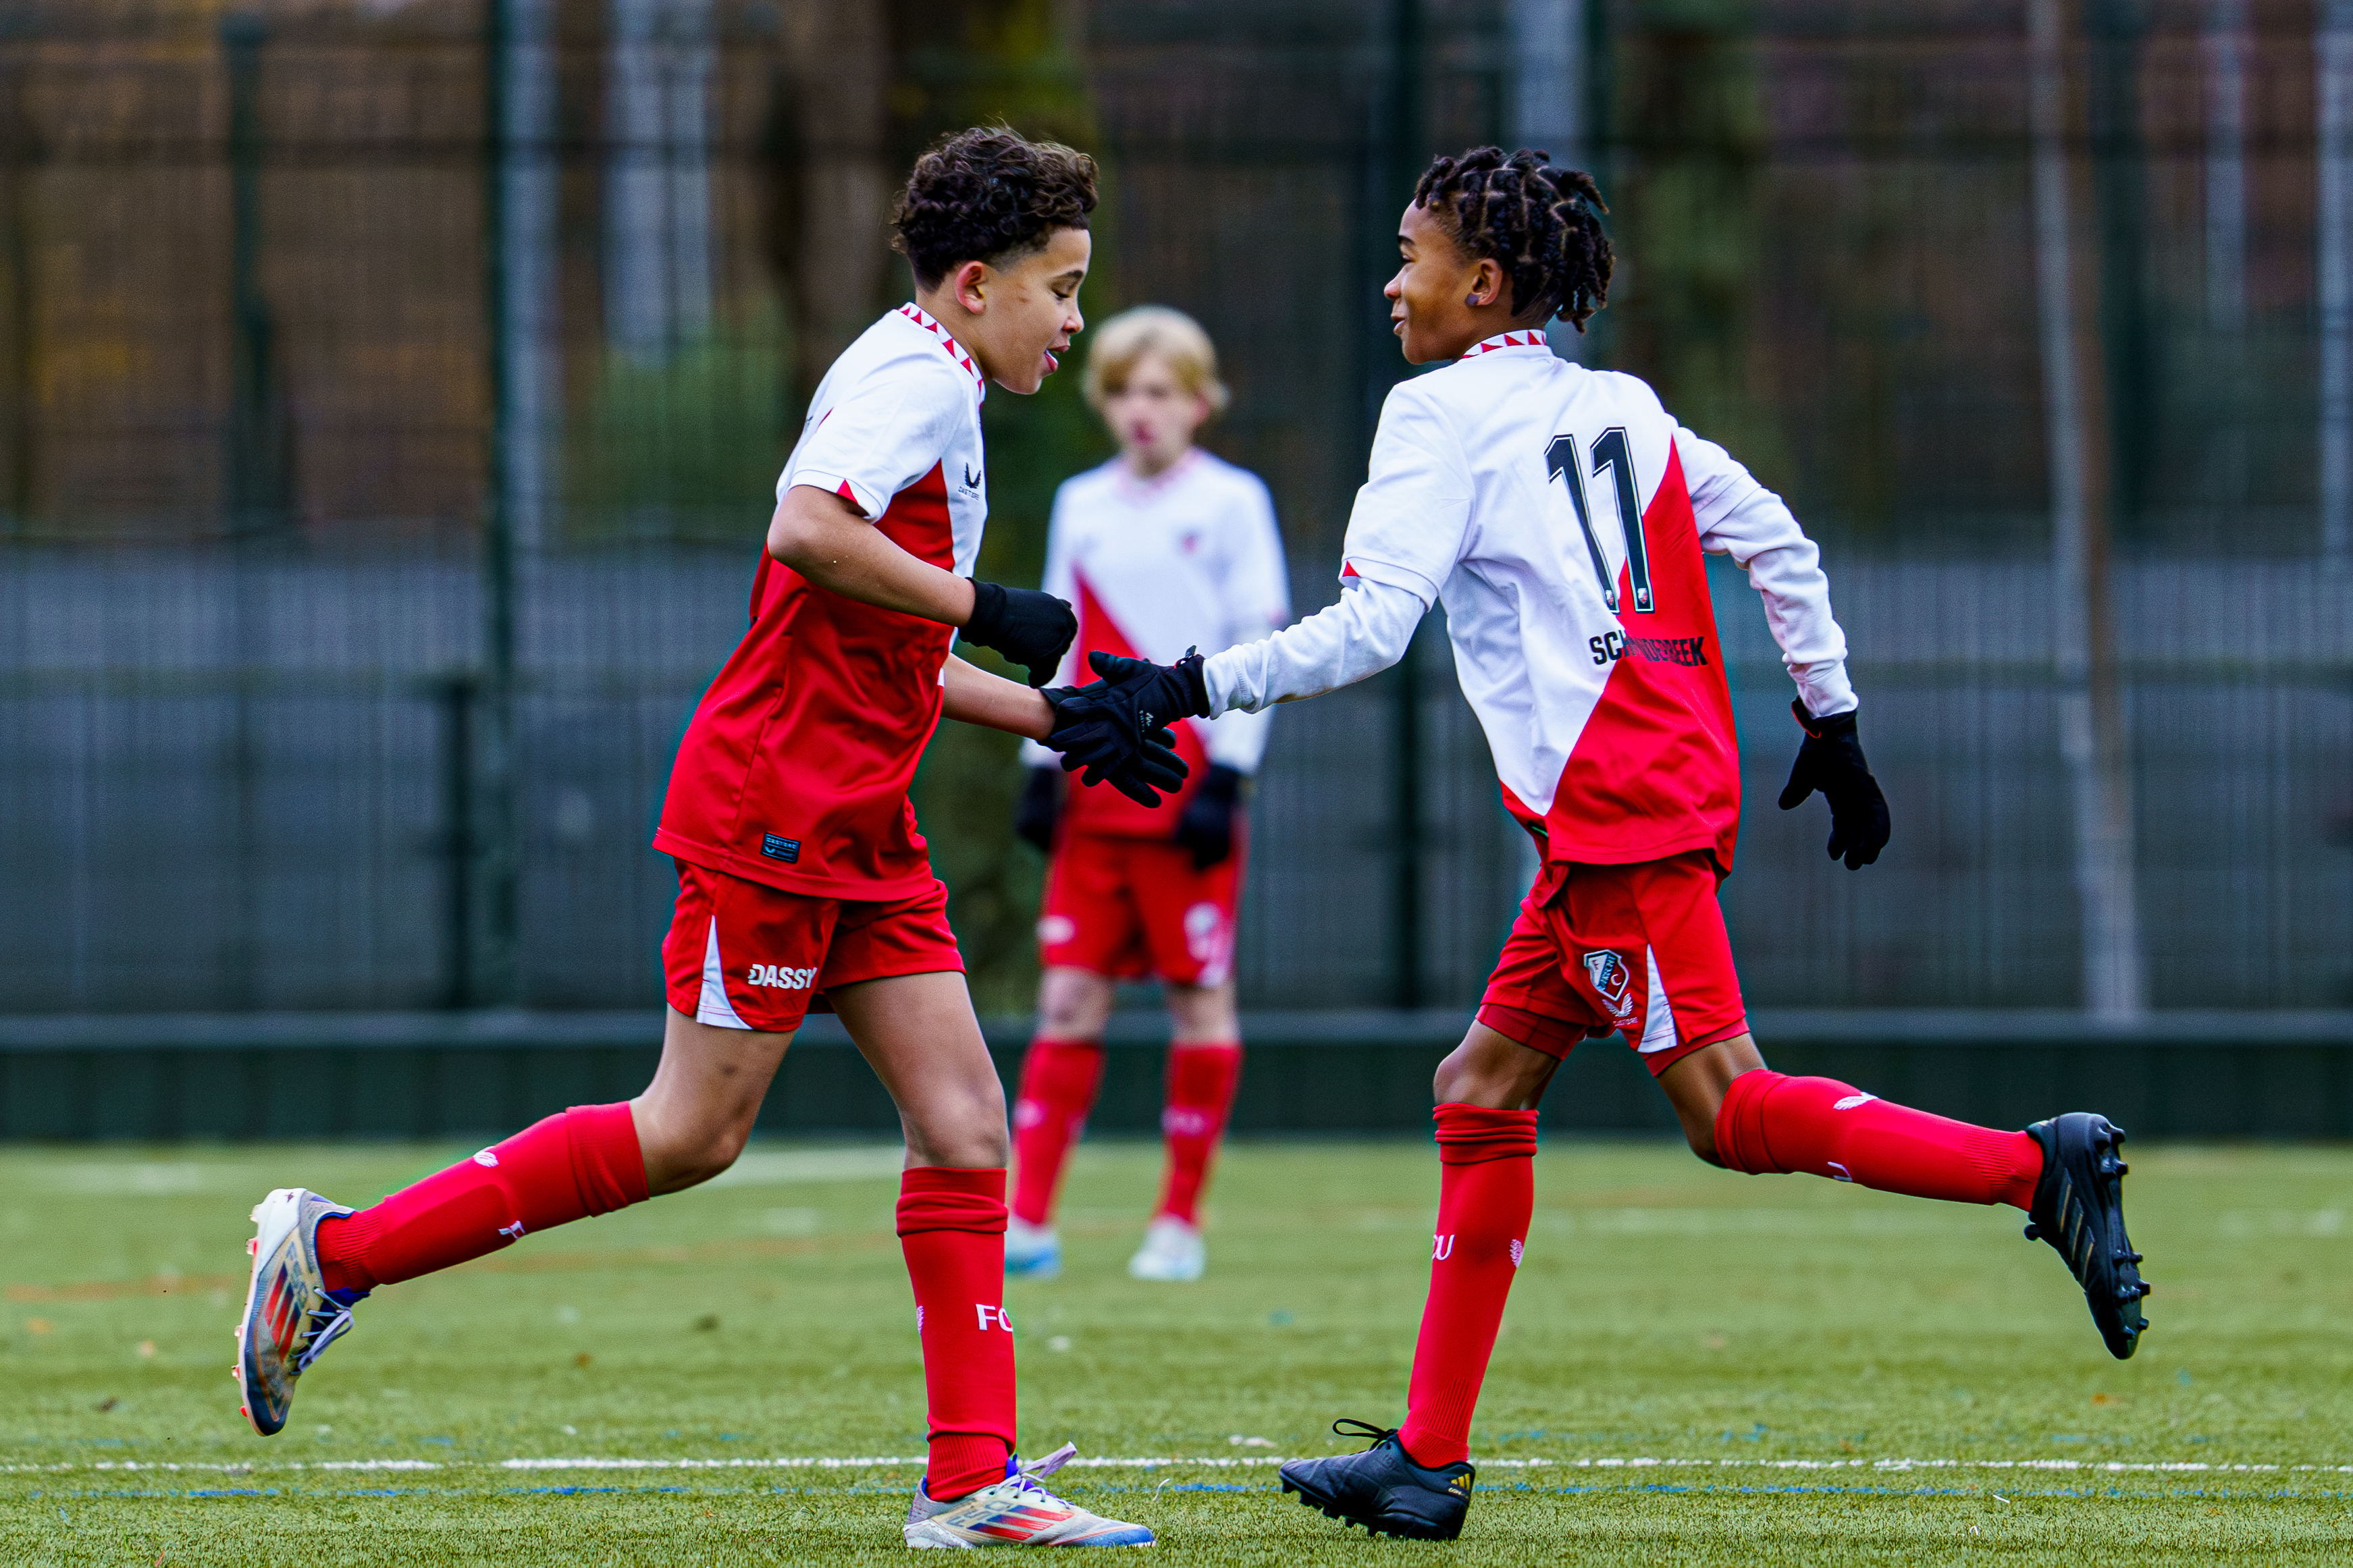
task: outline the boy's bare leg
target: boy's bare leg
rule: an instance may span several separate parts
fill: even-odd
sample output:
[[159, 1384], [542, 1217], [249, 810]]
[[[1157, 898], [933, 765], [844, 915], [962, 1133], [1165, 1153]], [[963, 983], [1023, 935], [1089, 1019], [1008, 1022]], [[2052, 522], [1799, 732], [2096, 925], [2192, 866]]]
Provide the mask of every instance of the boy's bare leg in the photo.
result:
[[833, 989], [828, 996], [859, 1048], [895, 1100], [907, 1140], [907, 1165], [1002, 1170], [1010, 1157], [1003, 1089], [974, 1012], [964, 974], [955, 971], [878, 979]]
[[1072, 966], [1049, 966], [1041, 975], [1037, 1037], [1042, 1041], [1098, 1043], [1115, 1005], [1116, 986], [1109, 976]]
[[704, 1026], [673, 1007], [667, 1009], [662, 1055], [651, 1083], [630, 1103], [651, 1194], [680, 1191], [710, 1179], [732, 1166], [750, 1137], [762, 1103], [794, 1035]]

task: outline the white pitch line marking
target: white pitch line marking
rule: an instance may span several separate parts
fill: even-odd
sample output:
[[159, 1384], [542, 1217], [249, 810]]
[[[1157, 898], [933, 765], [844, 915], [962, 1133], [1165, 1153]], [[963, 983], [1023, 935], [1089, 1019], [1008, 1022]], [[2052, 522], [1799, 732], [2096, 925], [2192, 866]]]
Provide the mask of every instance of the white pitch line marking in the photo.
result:
[[[518, 1457], [501, 1460], [381, 1459], [318, 1461], [175, 1462], [123, 1460], [0, 1465], [0, 1474], [43, 1474], [78, 1471], [242, 1474], [266, 1472], [405, 1472], [494, 1468], [511, 1471], [757, 1469], [860, 1469], [920, 1468], [927, 1461], [922, 1456], [783, 1456], [765, 1458]], [[1653, 1469], [1845, 1471], [1975, 1470], [2101, 1474], [2200, 1474], [2306, 1473], [2353, 1474], [2353, 1465], [2200, 1461], [2103, 1461], [2054, 1458], [1983, 1459], [1894, 1458], [1823, 1459], [1643, 1457], [1532, 1458], [1481, 1459], [1478, 1466], [1486, 1470], [1586, 1469], [1645, 1471]], [[1261, 1468], [1290, 1462], [1275, 1456], [1077, 1457], [1068, 1462], [1071, 1468]]]

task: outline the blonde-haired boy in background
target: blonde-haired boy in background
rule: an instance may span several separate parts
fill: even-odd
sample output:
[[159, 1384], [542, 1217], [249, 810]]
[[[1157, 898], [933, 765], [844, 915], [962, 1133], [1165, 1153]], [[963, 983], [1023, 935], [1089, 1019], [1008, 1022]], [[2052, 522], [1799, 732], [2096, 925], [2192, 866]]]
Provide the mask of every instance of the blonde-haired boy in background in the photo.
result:
[[[1015, 1113], [1017, 1182], [1006, 1250], [1008, 1273], [1050, 1277], [1061, 1265], [1051, 1214], [1064, 1162], [1097, 1095], [1103, 1065], [1102, 1039], [1119, 980], [1159, 978], [1173, 1023], [1163, 1122], [1167, 1163], [1159, 1205], [1128, 1270], [1140, 1279], [1192, 1280], [1205, 1267], [1197, 1205], [1238, 1084], [1240, 1047], [1232, 970], [1236, 912], [1244, 870], [1243, 786], [1264, 753], [1267, 714], [1236, 714], [1175, 726], [1192, 775], [1170, 810], [1145, 810], [1112, 788], [1081, 786], [1043, 746], [1024, 747], [1030, 772], [1016, 829], [1050, 857], [1039, 931], [1044, 970], [1037, 1034], [1026, 1057]], [[1291, 619], [1286, 568], [1270, 497], [1262, 480], [1195, 447], [1197, 432], [1228, 403], [1210, 339], [1192, 318], [1161, 306], [1128, 310], [1098, 328], [1088, 357], [1085, 393], [1119, 443], [1119, 456], [1060, 486], [1051, 518], [1044, 588], [1077, 606], [1081, 627], [1059, 679], [1075, 685], [1092, 679], [1085, 657], [1097, 650], [1168, 662], [1197, 645], [1205, 654], [1260, 637]]]

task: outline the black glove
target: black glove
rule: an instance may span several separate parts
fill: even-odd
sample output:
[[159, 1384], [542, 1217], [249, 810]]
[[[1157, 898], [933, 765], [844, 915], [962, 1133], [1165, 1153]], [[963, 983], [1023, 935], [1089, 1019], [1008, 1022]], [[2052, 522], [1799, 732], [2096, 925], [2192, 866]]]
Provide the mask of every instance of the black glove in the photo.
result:
[[1014, 588], [976, 580], [974, 608], [961, 634], [963, 640], [995, 650], [1011, 662], [1027, 667], [1029, 686], [1041, 689], [1051, 677], [1077, 633], [1077, 617], [1069, 604], [1043, 591]]
[[1191, 849], [1196, 870], [1204, 870], [1227, 859], [1231, 854], [1235, 823], [1241, 811], [1240, 796], [1244, 775], [1224, 764], [1211, 764], [1205, 778], [1181, 812], [1175, 837], [1177, 843]]
[[1800, 702], [1793, 701], [1791, 710], [1806, 733], [1778, 805], [1784, 811], [1793, 809], [1820, 789], [1831, 809], [1832, 828], [1826, 848], [1831, 858], [1842, 858], [1850, 871], [1873, 862], [1890, 839], [1890, 816], [1883, 794], [1871, 773], [1859, 742], [1854, 710], [1819, 720], [1810, 718]]
[[1176, 736], [1165, 726], [1139, 732], [1121, 729], [1111, 715], [1077, 700], [1086, 693], [1101, 691], [1103, 681], [1085, 688], [1053, 688], [1042, 692], [1055, 714], [1054, 727], [1044, 743], [1061, 753], [1061, 768], [1068, 773], [1084, 769], [1081, 784], [1090, 786], [1105, 782], [1145, 806], [1157, 806], [1164, 793], [1174, 793], [1190, 771], [1175, 749]]
[[1029, 768], [1029, 778], [1015, 816], [1014, 829], [1017, 837], [1032, 844], [1042, 853], [1050, 853], [1060, 808], [1058, 769], [1043, 765]]
[[1208, 715], [1208, 705], [1200, 655], [1190, 650], [1172, 667], [1098, 652], [1088, 655], [1091, 665], [1103, 679], [1080, 689], [1059, 688], [1046, 693], [1057, 721], [1045, 743], [1062, 753], [1065, 770], [1087, 769], [1082, 782], [1090, 785], [1106, 778], [1140, 805], [1157, 805], [1160, 797], [1151, 791], [1172, 792], [1190, 771], [1174, 751], [1175, 736], [1167, 725], [1178, 717]]

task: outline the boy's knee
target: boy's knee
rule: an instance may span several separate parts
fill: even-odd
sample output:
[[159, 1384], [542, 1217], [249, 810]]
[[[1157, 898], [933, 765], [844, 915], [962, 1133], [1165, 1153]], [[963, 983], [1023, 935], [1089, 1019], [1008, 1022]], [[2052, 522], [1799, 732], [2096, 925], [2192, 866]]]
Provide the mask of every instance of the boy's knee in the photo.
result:
[[1556, 1065], [1551, 1058], [1490, 1031], [1480, 1031], [1471, 1037], [1441, 1061], [1433, 1078], [1433, 1091], [1437, 1103], [1463, 1103], [1496, 1109], [1523, 1109], [1535, 1104]]
[[748, 1142], [752, 1125], [746, 1121], [737, 1123], [706, 1124], [642, 1139], [642, 1152], [653, 1191], [672, 1192], [704, 1183], [725, 1172], [736, 1162]]
[[930, 1095], [923, 1106], [902, 1112], [902, 1121], [911, 1152], [920, 1164], [975, 1167], [1003, 1165], [1010, 1159], [1010, 1143], [1001, 1088], [993, 1079], [986, 1085], [975, 1085], [967, 1093]]

